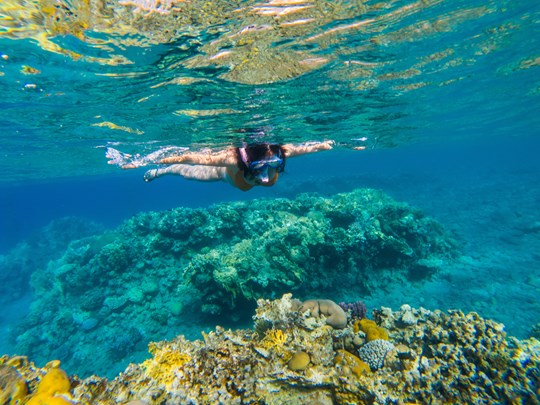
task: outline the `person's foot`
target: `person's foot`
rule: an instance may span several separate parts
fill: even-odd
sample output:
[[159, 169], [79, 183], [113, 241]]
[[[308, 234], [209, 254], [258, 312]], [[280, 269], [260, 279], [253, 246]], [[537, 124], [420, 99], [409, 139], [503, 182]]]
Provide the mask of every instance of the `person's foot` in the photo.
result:
[[153, 170], [148, 170], [144, 175], [144, 180], [145, 182], [149, 182], [153, 180], [158, 177], [158, 169], [151, 169]]

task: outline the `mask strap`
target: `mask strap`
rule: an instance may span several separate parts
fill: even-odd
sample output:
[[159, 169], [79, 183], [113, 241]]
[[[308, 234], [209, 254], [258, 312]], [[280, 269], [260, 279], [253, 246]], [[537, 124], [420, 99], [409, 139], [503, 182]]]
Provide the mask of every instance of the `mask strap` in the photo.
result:
[[240, 157], [241, 157], [243, 163], [247, 166], [248, 166], [248, 159], [247, 154], [245, 148], [239, 148]]

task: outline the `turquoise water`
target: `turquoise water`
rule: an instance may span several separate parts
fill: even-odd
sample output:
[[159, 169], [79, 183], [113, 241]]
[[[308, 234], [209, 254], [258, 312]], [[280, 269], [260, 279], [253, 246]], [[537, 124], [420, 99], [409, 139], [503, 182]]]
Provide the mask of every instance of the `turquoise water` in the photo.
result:
[[[217, 203], [258, 198], [293, 198], [305, 191], [329, 195], [362, 187], [377, 188], [428, 213], [456, 236], [462, 247], [460, 259], [436, 277], [406, 286], [390, 283], [384, 291], [335, 293], [334, 300], [364, 300], [369, 307], [409, 305], [476, 312], [504, 323], [509, 333], [522, 338], [529, 336], [540, 321], [540, 259], [539, 174], [540, 92], [538, 3], [532, 1], [318, 2], [266, 6], [250, 1], [222, 2], [209, 6], [196, 2], [178, 3], [167, 13], [134, 13], [133, 6], [89, 1], [51, 2], [18, 2], [7, 0], [0, 5], [0, 83], [1, 89], [0, 240], [2, 282], [9, 292], [2, 301], [0, 352], [25, 354], [17, 340], [31, 304], [40, 296], [29, 285], [31, 274], [38, 274], [64, 253], [69, 242], [106, 229], [112, 229], [139, 212], [185, 207], [205, 207]], [[298, 143], [326, 139], [337, 141], [333, 151], [291, 159], [281, 180], [272, 188], [257, 188], [245, 194], [223, 183], [198, 183], [168, 177], [146, 185], [142, 180], [144, 169], [125, 171], [106, 163], [105, 148], [111, 146], [128, 153], [147, 154], [167, 146], [217, 149], [246, 142]], [[91, 372], [112, 375], [145, 356], [147, 340], [171, 337], [181, 333], [197, 338], [199, 330], [213, 326], [215, 319], [183, 319], [182, 324], [167, 324], [137, 341], [110, 369], [103, 358], [92, 367], [80, 365], [89, 356], [53, 343], [43, 324], [44, 351], [32, 353], [38, 364], [59, 357], [71, 372], [87, 375]], [[78, 218], [55, 227], [48, 224], [66, 216]], [[249, 318], [233, 322], [230, 326], [249, 326]], [[79, 328], [81, 343], [85, 338], [86, 328]], [[96, 353], [104, 348], [96, 343]]]

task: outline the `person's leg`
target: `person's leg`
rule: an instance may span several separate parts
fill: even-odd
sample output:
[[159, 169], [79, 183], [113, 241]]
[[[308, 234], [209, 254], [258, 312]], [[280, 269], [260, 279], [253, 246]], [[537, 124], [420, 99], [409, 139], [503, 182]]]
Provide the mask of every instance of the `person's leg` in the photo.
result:
[[181, 164], [175, 164], [166, 167], [154, 169], [147, 171], [144, 176], [144, 180], [148, 182], [165, 175], [176, 175], [181, 176], [187, 179], [201, 181], [215, 181], [224, 180], [226, 175], [226, 168], [222, 167], [208, 166], [197, 166]]

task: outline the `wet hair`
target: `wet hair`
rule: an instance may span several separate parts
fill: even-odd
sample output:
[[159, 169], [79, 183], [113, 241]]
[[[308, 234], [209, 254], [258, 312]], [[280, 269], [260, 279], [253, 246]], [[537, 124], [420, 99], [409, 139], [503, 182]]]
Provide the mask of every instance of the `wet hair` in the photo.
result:
[[[283, 164], [279, 167], [278, 172], [283, 172], [285, 165], [285, 161], [286, 159], [283, 147], [278, 144], [258, 143], [260, 144], [250, 144], [244, 147], [245, 150], [248, 164], [259, 160], [263, 160], [267, 159], [268, 152], [271, 152], [271, 154], [283, 160]], [[240, 148], [236, 148], [237, 158], [237, 162], [239, 169], [246, 173], [250, 172], [249, 168], [243, 160], [240, 152]]]

